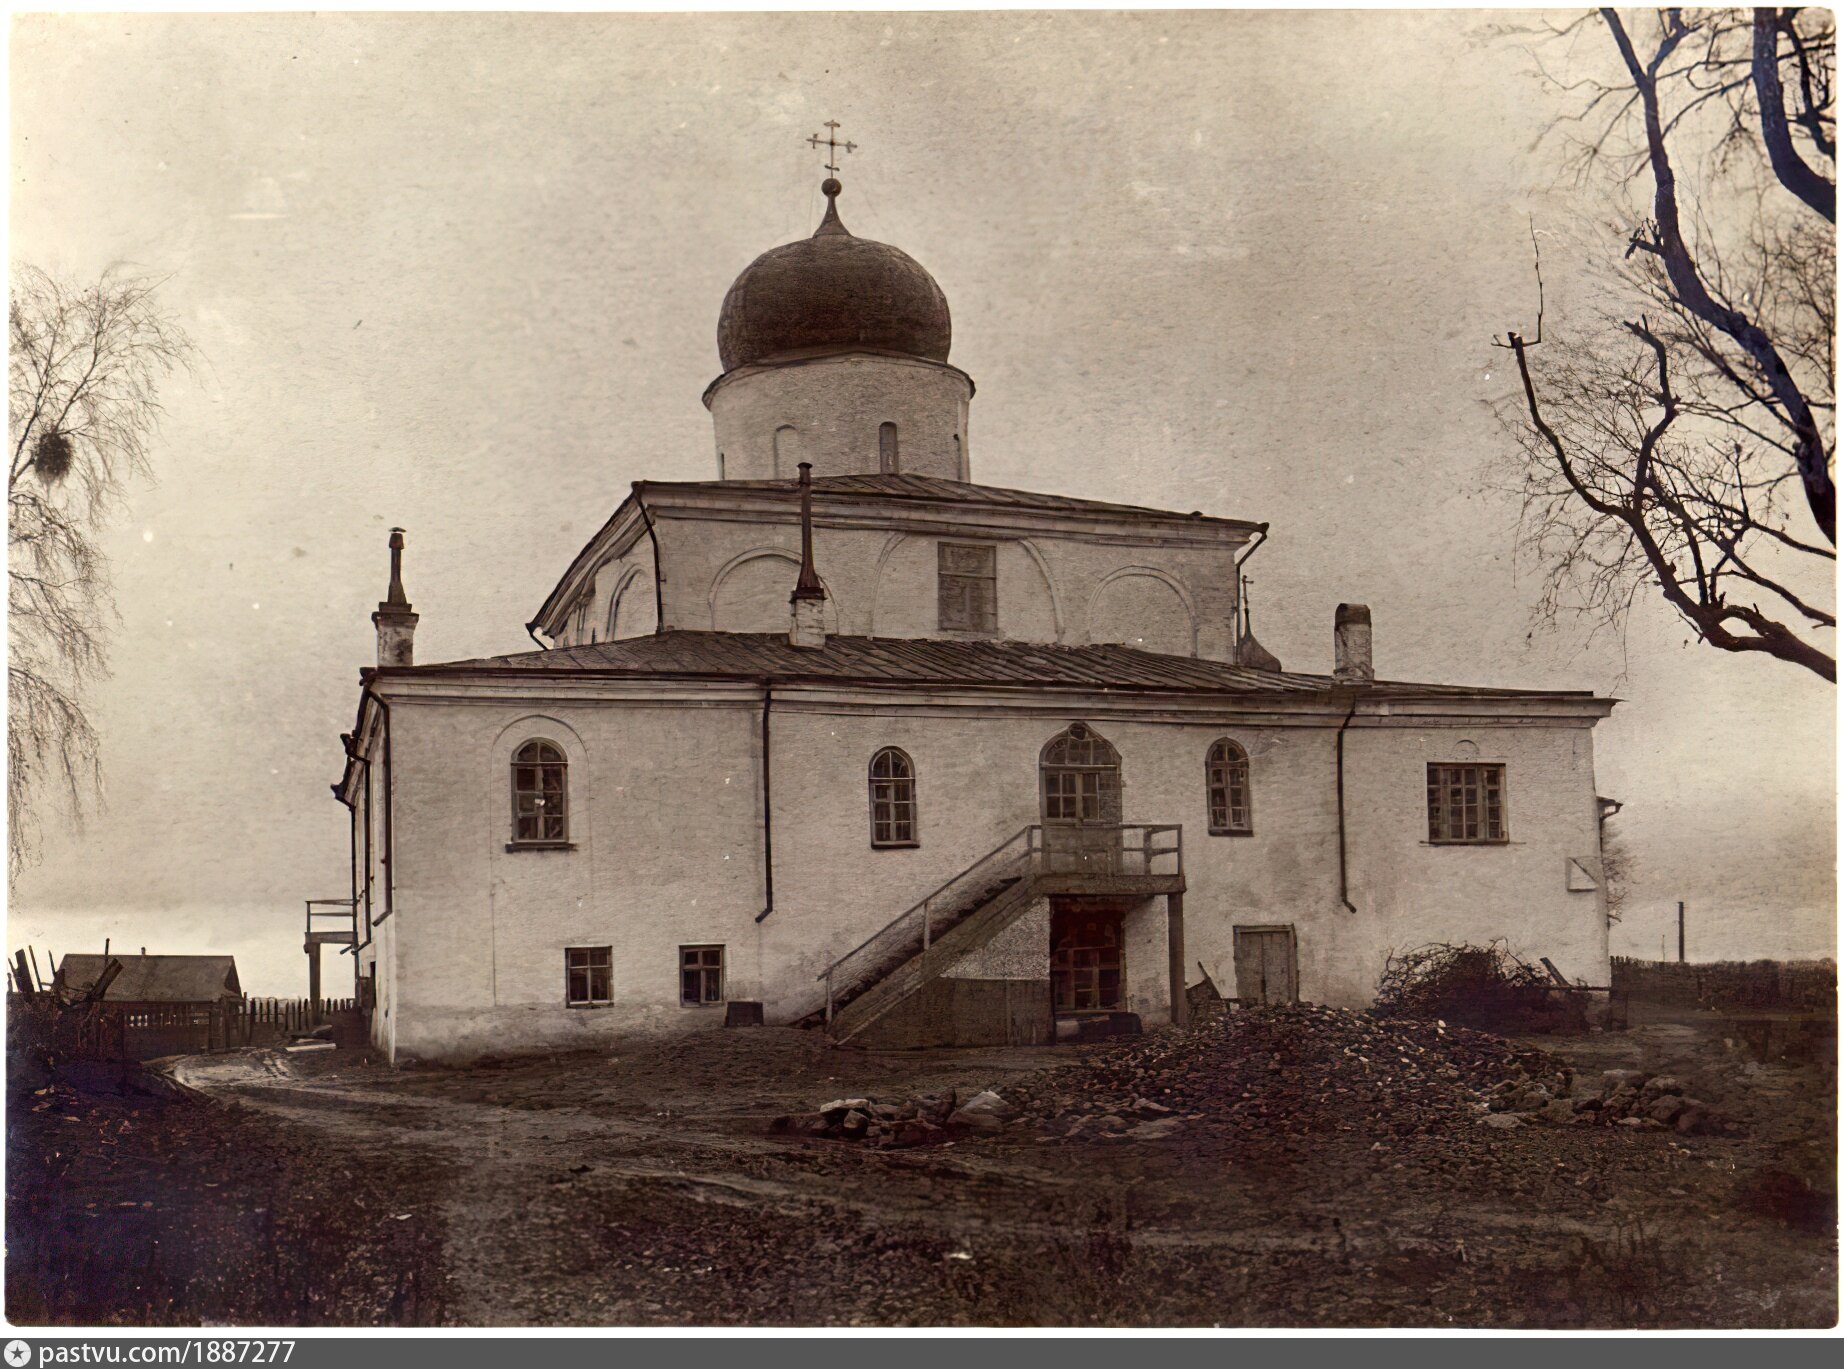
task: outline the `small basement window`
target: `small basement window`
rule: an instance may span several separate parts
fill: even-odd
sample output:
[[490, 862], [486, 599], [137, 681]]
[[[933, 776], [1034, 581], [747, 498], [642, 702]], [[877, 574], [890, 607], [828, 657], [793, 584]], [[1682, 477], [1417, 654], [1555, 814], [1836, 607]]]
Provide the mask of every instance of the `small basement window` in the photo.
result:
[[566, 948], [566, 1006], [579, 1007], [607, 1005], [612, 1002], [612, 947]]
[[683, 1006], [698, 1006], [718, 1003], [724, 1000], [723, 965], [724, 947], [720, 945], [680, 946], [681, 1002]]
[[1430, 763], [1427, 767], [1427, 800], [1430, 844], [1481, 844], [1502, 843], [1508, 840], [1505, 812], [1505, 767], [1501, 765], [1450, 765]]
[[942, 542], [938, 546], [938, 625], [940, 629], [997, 633], [996, 546]]

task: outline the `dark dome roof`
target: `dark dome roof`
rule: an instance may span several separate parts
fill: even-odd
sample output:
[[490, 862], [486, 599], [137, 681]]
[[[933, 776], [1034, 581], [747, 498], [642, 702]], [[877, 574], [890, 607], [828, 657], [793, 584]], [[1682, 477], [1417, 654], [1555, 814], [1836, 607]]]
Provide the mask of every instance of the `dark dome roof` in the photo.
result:
[[850, 235], [836, 213], [837, 180], [822, 185], [829, 199], [825, 217], [812, 237], [771, 249], [746, 268], [729, 288], [720, 313], [717, 342], [724, 371], [788, 355], [858, 348], [901, 353], [945, 363], [952, 339], [948, 304], [939, 286], [919, 264], [895, 247]]

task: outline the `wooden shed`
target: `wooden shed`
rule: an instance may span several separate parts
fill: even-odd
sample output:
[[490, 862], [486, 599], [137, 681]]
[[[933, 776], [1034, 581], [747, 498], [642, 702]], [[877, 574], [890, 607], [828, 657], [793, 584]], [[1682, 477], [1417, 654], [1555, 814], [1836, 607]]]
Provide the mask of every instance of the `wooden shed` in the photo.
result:
[[243, 996], [233, 956], [67, 954], [57, 968], [54, 983], [67, 997], [79, 996], [95, 983], [111, 959], [118, 960], [123, 970], [104, 994], [103, 1012], [121, 1019], [124, 1055], [131, 1059], [147, 1059], [165, 1055], [203, 1052], [226, 1047]]

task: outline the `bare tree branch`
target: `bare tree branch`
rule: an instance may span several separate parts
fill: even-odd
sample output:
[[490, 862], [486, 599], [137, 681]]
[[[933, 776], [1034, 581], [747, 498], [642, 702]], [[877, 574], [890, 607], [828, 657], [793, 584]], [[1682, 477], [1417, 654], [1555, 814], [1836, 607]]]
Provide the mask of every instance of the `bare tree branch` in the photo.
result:
[[1835, 186], [1806, 163], [1794, 145], [1787, 119], [1780, 77], [1780, 43], [1782, 24], [1779, 12], [1772, 7], [1754, 9], [1753, 30], [1752, 78], [1759, 107], [1762, 139], [1779, 182], [1828, 221], [1835, 224]]

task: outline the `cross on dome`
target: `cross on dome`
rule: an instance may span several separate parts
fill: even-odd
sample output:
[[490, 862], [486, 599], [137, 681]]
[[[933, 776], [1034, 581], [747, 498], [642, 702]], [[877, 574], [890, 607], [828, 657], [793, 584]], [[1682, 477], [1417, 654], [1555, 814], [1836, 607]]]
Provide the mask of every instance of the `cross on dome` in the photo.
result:
[[809, 145], [816, 149], [823, 146], [828, 149], [828, 159], [824, 166], [826, 170], [835, 177], [841, 168], [835, 162], [840, 149], [847, 153], [855, 151], [856, 145], [849, 141], [841, 143], [836, 138], [836, 133], [841, 126], [837, 121], [829, 121], [822, 126], [829, 130], [827, 137], [823, 140], [816, 134], [809, 138]]

